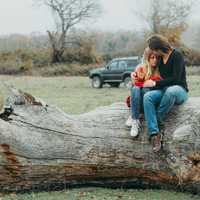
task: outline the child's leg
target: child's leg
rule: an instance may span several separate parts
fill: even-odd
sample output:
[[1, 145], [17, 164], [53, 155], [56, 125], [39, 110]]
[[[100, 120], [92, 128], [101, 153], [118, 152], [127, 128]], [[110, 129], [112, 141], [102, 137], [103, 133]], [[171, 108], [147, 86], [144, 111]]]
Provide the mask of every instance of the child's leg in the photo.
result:
[[132, 119], [139, 119], [140, 110], [141, 106], [141, 89], [142, 88], [138, 87], [135, 86], [131, 88], [131, 113]]
[[151, 89], [146, 87], [142, 88], [141, 89], [141, 95], [140, 99], [141, 97], [140, 106], [140, 113], [143, 113], [144, 115], [144, 109], [143, 102], [143, 98], [144, 94], [148, 92], [149, 91], [151, 91]]
[[139, 87], [134, 86], [133, 88], [132, 86], [131, 95], [131, 109], [132, 119], [130, 135], [133, 137], [134, 137], [138, 136], [140, 127], [140, 121], [139, 119], [141, 103], [141, 88]]

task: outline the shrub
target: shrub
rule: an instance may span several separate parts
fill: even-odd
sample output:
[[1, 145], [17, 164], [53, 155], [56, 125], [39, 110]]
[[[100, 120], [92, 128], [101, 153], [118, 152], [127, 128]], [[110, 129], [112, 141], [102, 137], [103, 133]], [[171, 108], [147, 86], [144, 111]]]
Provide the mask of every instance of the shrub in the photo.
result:
[[93, 43], [90, 43], [90, 42], [86, 40], [86, 41], [81, 40], [79, 43], [78, 47], [74, 47], [66, 48], [63, 55], [63, 61], [69, 63], [78, 62], [82, 64], [85, 64], [98, 63], [102, 62], [102, 58], [96, 51]]
[[185, 57], [186, 63], [188, 65], [199, 66], [200, 64], [200, 51], [188, 48], [185, 46], [183, 46], [180, 48], [182, 52]]

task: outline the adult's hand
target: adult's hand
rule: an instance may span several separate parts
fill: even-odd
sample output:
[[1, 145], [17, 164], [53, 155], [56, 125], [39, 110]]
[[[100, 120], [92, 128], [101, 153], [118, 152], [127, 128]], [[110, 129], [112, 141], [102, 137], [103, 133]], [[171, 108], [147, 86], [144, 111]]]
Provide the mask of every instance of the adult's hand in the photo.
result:
[[156, 84], [156, 82], [152, 80], [146, 80], [144, 83], [143, 87], [154, 87]]

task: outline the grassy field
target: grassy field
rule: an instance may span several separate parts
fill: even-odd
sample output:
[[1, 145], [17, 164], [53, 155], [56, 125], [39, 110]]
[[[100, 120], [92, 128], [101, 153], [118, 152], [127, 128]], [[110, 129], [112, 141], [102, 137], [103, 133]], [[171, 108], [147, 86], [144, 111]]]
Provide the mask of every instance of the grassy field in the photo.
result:
[[[0, 90], [6, 99], [8, 91], [4, 83], [14, 86], [41, 98], [48, 103], [56, 105], [68, 113], [77, 114], [87, 112], [94, 109], [99, 106], [108, 105], [114, 102], [125, 101], [126, 96], [129, 95], [129, 91], [122, 85], [118, 88], [110, 88], [108, 85], [101, 89], [95, 89], [91, 88], [90, 81], [87, 77], [58, 77], [52, 78], [32, 77], [0, 76]], [[198, 196], [191, 196], [191, 194], [179, 193], [173, 191], [151, 190], [147, 190], [143, 191], [139, 190], [125, 190], [119, 189], [115, 190], [99, 188], [81, 188], [79, 189], [72, 189], [59, 192], [55, 192], [20, 195], [12, 194], [4, 197], [0, 197], [0, 200], [32, 200], [30, 199], [42, 200], [115, 200], [119, 199], [126, 200], [174, 200], [181, 200], [200, 199]], [[200, 76], [189, 76], [188, 81], [190, 92], [190, 96], [200, 96]]]
[[[14, 86], [41, 98], [49, 104], [52, 104], [58, 106], [66, 112], [72, 114], [77, 114], [87, 112], [99, 106], [108, 105], [114, 102], [121, 102], [125, 101], [125, 97], [129, 95], [129, 91], [121, 84], [120, 88], [112, 88], [106, 85], [101, 89], [95, 89], [91, 88], [90, 80], [86, 77], [56, 77], [52, 78], [36, 77], [20, 77], [0, 76], [0, 80], [2, 84], [0, 84], [0, 89], [6, 98], [8, 94], [8, 90], [3, 83]], [[189, 96], [200, 96], [200, 76], [188, 76], [189, 91], [190, 89]]]
[[195, 196], [190, 194], [180, 193], [172, 191], [156, 190], [135, 190], [131, 189], [127, 190], [118, 189], [112, 190], [114, 189], [92, 188], [83, 188], [79, 189], [74, 189], [57, 192], [41, 193], [35, 193], [24, 195], [18, 195], [12, 194], [1, 199], [4, 200], [200, 200], [200, 196]]

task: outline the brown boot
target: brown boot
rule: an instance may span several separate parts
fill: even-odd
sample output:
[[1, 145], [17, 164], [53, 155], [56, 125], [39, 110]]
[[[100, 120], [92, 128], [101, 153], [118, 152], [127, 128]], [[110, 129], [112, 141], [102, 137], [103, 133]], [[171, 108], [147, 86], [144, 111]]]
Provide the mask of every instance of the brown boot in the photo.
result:
[[152, 137], [153, 152], [157, 153], [158, 152], [161, 150], [161, 145], [162, 135], [159, 133], [153, 136]]

